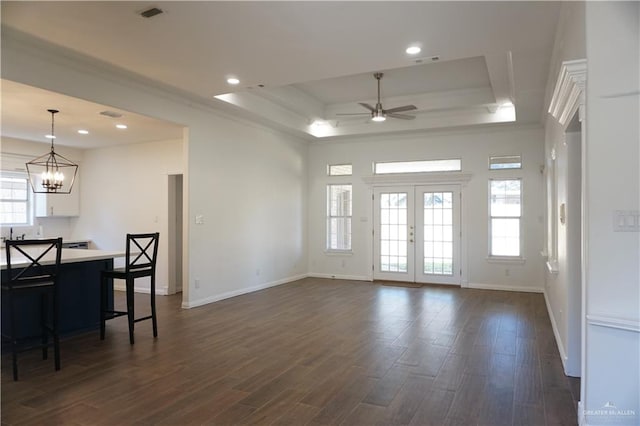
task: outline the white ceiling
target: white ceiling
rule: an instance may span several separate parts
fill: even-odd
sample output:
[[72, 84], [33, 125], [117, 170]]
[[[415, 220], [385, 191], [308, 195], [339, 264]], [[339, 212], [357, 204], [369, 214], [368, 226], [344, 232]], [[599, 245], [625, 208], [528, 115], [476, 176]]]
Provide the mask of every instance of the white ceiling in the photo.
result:
[[[81, 149], [89, 149], [123, 144], [181, 139], [184, 126], [159, 120], [75, 98], [9, 81], [2, 79], [2, 136], [39, 142], [50, 143], [44, 136], [51, 133], [51, 115], [47, 109], [56, 109], [60, 111], [55, 115], [55, 144], [75, 147]], [[108, 111], [121, 114], [121, 118], [113, 118], [99, 114], [104, 111]], [[128, 129], [117, 129], [115, 124], [125, 124]], [[81, 129], [88, 130], [89, 134], [84, 135], [77, 133]]]
[[[507, 122], [516, 118], [518, 123], [539, 123], [542, 115], [545, 89], [559, 6], [557, 2], [162, 2], [155, 3], [166, 12], [148, 20], [137, 14], [151, 5], [146, 2], [19, 2], [2, 1], [2, 23], [6, 27], [41, 39], [207, 100], [213, 105], [221, 103], [212, 96], [219, 95], [240, 113], [303, 135], [342, 136]], [[344, 117], [336, 114], [362, 111], [357, 102], [375, 103], [376, 85], [372, 73], [383, 70], [382, 103], [386, 109], [409, 103], [417, 106], [415, 121], [389, 120], [383, 123], [371, 123], [361, 117]], [[421, 63], [404, 53], [405, 48], [413, 42], [422, 45]], [[241, 80], [239, 87], [228, 86], [226, 78], [233, 75]], [[321, 129], [313, 124], [317, 119], [327, 123]], [[440, 58], [435, 63], [428, 58], [435, 55]]]

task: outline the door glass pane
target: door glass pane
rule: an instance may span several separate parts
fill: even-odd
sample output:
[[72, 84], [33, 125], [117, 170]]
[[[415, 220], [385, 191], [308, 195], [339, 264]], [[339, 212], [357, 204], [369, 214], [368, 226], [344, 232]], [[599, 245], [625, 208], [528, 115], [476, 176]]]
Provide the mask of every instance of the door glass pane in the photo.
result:
[[408, 194], [406, 193], [385, 193], [380, 195], [380, 216], [381, 220], [380, 233], [380, 269], [384, 272], [407, 272], [407, 233], [408, 203], [407, 205]]
[[423, 268], [424, 274], [441, 275], [453, 275], [453, 225], [453, 192], [434, 192], [432, 193], [424, 193], [423, 207], [424, 223], [424, 247]]

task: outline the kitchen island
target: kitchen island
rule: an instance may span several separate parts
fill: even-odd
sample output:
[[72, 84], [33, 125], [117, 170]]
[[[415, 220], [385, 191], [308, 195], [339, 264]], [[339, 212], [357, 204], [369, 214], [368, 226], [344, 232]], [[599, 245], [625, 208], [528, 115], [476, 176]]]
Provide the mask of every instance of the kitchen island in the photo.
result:
[[[84, 249], [62, 249], [62, 256], [59, 274], [59, 302], [60, 308], [59, 327], [61, 336], [75, 334], [99, 329], [100, 321], [100, 271], [113, 268], [113, 259], [126, 256], [124, 251], [111, 251]], [[25, 296], [16, 302], [19, 321], [17, 333], [23, 336], [37, 335], [40, 331], [39, 318], [39, 300], [37, 296], [31, 297]], [[2, 301], [2, 332], [8, 331], [11, 323], [6, 305], [7, 301], [3, 296]], [[6, 253], [3, 247], [0, 262], [3, 283], [7, 278], [6, 263]], [[14, 269], [28, 265], [28, 261], [12, 254], [12, 264]], [[41, 264], [50, 264], [54, 262], [55, 255], [52, 251], [43, 258]], [[108, 307], [113, 308], [113, 292], [111, 289], [108, 293]]]

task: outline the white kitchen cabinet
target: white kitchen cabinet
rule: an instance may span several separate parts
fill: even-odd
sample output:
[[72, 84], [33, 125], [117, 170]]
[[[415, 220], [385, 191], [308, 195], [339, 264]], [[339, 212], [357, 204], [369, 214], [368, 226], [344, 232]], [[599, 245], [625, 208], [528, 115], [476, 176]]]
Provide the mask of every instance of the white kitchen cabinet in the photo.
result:
[[64, 217], [79, 216], [80, 212], [79, 182], [76, 177], [72, 191], [70, 194], [35, 194], [35, 217]]

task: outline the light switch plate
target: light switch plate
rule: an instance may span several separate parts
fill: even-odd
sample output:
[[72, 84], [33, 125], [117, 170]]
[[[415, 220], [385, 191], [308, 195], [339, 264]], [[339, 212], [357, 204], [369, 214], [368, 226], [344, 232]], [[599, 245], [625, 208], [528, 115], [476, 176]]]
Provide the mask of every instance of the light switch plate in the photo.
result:
[[616, 232], [640, 232], [640, 211], [636, 210], [617, 210], [613, 212], [613, 230]]
[[204, 216], [202, 215], [196, 215], [195, 218], [195, 224], [204, 224]]

